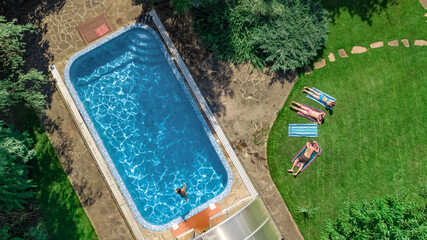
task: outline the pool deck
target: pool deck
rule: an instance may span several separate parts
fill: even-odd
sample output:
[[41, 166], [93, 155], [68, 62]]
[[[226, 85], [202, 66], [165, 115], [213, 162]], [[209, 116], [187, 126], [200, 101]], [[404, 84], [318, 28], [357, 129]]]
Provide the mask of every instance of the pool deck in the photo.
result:
[[[266, 157], [266, 144], [254, 144], [254, 134], [271, 126], [293, 86], [294, 79], [287, 76], [270, 76], [257, 70], [251, 71], [250, 66], [244, 65], [237, 66], [220, 62], [210, 55], [200, 61], [189, 48], [198, 50], [202, 47], [195, 41], [191, 47], [179, 41], [185, 37], [194, 37], [194, 33], [188, 34], [190, 26], [179, 26], [180, 22], [172, 20], [172, 16], [165, 12], [157, 12], [160, 18], [205, 98], [252, 181], [283, 235], [287, 239], [302, 239], [301, 235], [276, 187], [270, 177]], [[49, 107], [42, 120], [43, 124], [65, 170], [80, 200], [100, 239], [132, 239], [132, 236], [117, 203], [98, 168], [66, 106], [64, 99], [58, 91], [54, 91], [50, 97]], [[52, 63], [57, 67], [59, 73], [62, 77], [65, 64], [72, 55], [86, 47], [76, 28], [82, 23], [100, 14], [105, 12], [109, 18], [114, 31], [132, 23], [142, 12], [140, 5], [134, 5], [132, 0], [117, 1], [113, 0], [87, 1], [66, 1], [61, 7], [43, 18], [47, 30], [42, 39], [49, 43], [48, 51], [53, 57]], [[250, 195], [233, 165], [228, 158], [235, 180], [230, 194], [218, 204], [224, 209]], [[146, 239], [173, 239], [172, 233], [168, 230], [161, 232], [153, 232], [140, 227], [142, 233]], [[220, 75], [226, 76], [227, 81], [217, 81]], [[174, 28], [183, 28], [181, 33], [173, 32]]]

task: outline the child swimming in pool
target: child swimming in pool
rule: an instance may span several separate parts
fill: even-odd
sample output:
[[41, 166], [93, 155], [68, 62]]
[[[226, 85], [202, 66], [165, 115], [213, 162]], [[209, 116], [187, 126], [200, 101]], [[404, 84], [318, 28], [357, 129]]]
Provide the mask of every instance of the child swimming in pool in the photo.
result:
[[178, 193], [180, 196], [185, 198], [186, 200], [187, 201], [188, 201], [188, 197], [185, 195], [187, 195], [186, 184], [187, 183], [182, 183], [184, 184], [184, 188], [180, 189], [182, 188], [177, 188], [175, 189], [176, 193]]

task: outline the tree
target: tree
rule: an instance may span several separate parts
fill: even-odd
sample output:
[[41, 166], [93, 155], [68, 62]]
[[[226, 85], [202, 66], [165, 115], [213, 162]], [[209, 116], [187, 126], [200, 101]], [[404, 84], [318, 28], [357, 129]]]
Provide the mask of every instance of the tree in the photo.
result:
[[326, 220], [325, 232], [322, 237], [324, 239], [427, 239], [427, 218], [426, 207], [420, 206], [407, 200], [403, 196], [392, 197], [389, 196], [381, 198], [375, 199], [370, 202], [365, 201], [357, 204], [347, 204], [344, 210], [339, 211], [338, 217], [336, 221]]
[[[192, 7], [197, 7], [204, 4], [208, 2], [217, 1], [215, 0], [170, 0], [170, 5], [178, 15], [183, 15], [189, 12], [190, 11]], [[160, 0], [136, 0], [136, 3], [141, 4], [139, 3], [144, 3], [150, 6], [151, 6], [156, 3], [162, 1]]]
[[220, 59], [236, 63], [249, 62], [260, 69], [270, 65], [270, 71], [283, 70], [294, 70], [311, 62], [317, 55], [317, 51], [321, 49], [327, 40], [328, 22], [326, 12], [318, 1], [304, 0], [273, 0], [269, 1], [257, 0], [220, 0], [219, 2], [209, 3], [201, 6], [200, 11], [196, 11], [196, 28], [201, 39], [205, 41], [209, 49], [215, 52]]
[[[43, 240], [48, 238], [45, 228], [24, 226], [24, 228], [15, 224], [11, 224], [7, 222], [15, 216], [24, 213], [23, 209], [28, 199], [33, 196], [33, 184], [29, 176], [27, 163], [35, 157], [35, 151], [31, 148], [32, 142], [27, 133], [22, 133], [13, 130], [13, 126], [14, 120], [10, 113], [14, 109], [24, 106], [25, 109], [32, 109], [38, 113], [42, 112], [46, 103], [44, 94], [42, 92], [43, 85], [47, 83], [47, 78], [39, 71], [32, 69], [26, 71], [25, 61], [23, 57], [25, 44], [22, 40], [25, 33], [32, 33], [32, 25], [28, 24], [24, 25], [18, 25], [16, 19], [6, 23], [5, 17], [0, 16], [0, 214], [6, 222], [2, 221], [5, 226], [0, 226], [0, 239], [21, 239], [11, 235], [21, 235], [26, 239]], [[26, 111], [21, 109], [18, 111]]]
[[42, 92], [42, 86], [47, 83], [47, 78], [40, 72], [34, 69], [32, 69], [26, 72], [23, 69], [25, 62], [23, 58], [25, 44], [22, 40], [25, 31], [32, 31], [32, 24], [22, 25], [18, 25], [16, 18], [10, 22], [6, 22], [4, 16], [0, 16], [0, 112], [7, 114], [12, 106], [22, 103], [26, 106], [32, 108], [37, 112], [42, 112], [46, 103], [44, 94]]
[[34, 151], [29, 148], [31, 141], [25, 134], [21, 134], [17, 132], [13, 132], [9, 127], [2, 127], [0, 130], [0, 212], [6, 212], [14, 210], [23, 209], [23, 204], [25, 204], [27, 199], [33, 196], [33, 192], [29, 190], [34, 186], [28, 176], [28, 168], [26, 163], [36, 155]]

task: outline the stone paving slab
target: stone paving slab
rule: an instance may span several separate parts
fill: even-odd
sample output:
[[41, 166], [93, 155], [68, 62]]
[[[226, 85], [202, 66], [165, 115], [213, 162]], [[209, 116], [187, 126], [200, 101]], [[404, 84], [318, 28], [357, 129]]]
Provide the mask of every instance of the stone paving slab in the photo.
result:
[[314, 65], [315, 69], [319, 69], [324, 67], [325, 65], [326, 67], [326, 61], [327, 60], [323, 59], [320, 61], [315, 63]]
[[352, 54], [358, 54], [363, 53], [368, 51], [367, 48], [366, 48], [362, 46], [354, 46], [351, 51]]
[[334, 62], [336, 60], [335, 55], [331, 52], [328, 56], [328, 58], [330, 62]]
[[340, 57], [343, 58], [347, 58], [348, 56], [348, 55], [344, 49], [339, 49], [338, 52]]
[[415, 40], [414, 45], [417, 46], [427, 46], [427, 41], [425, 40]]
[[394, 47], [399, 46], [399, 44], [398, 40], [392, 40], [394, 41], [389, 41], [388, 44], [388, 46], [396, 46]]
[[407, 39], [403, 39], [401, 40], [405, 47], [410, 47], [409, 40]]
[[376, 48], [383, 47], [384, 46], [384, 42], [382, 41], [377, 41], [379, 42], [375, 42], [370, 44], [370, 48]]

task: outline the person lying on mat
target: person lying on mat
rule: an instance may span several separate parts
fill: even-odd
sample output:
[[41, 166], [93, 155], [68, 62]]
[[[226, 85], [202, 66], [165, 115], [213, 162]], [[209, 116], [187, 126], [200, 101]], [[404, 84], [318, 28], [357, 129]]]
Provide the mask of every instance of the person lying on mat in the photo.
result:
[[295, 106], [291, 105], [290, 107], [298, 112], [299, 112], [307, 116], [315, 118], [317, 122], [319, 125], [323, 123], [325, 118], [326, 113], [320, 113], [316, 111], [302, 105], [294, 101], [292, 101], [292, 104], [297, 105]]
[[[293, 176], [297, 176], [302, 169], [305, 164], [307, 164], [311, 157], [314, 152], [319, 153], [319, 149], [317, 147], [316, 149], [317, 143], [316, 141], [310, 141], [306, 143], [306, 148], [305, 152], [296, 159], [293, 164], [292, 168], [287, 170], [288, 172], [293, 174]], [[296, 165], [298, 165], [300, 162], [301, 164], [297, 172], [295, 173], [293, 173], [293, 172]]]
[[186, 184], [187, 183], [182, 183], [184, 184], [184, 188], [180, 189], [182, 188], [177, 188], [175, 189], [176, 193], [178, 193], [180, 196], [185, 198], [186, 200], [187, 201], [188, 201], [188, 197], [185, 195], [187, 195]]
[[322, 102], [327, 106], [331, 108], [333, 108], [335, 105], [335, 101], [330, 98], [326, 95], [325, 94], [321, 94], [318, 92], [310, 88], [305, 86], [303, 92], [304, 93], [306, 93], [310, 95], [314, 98]]

